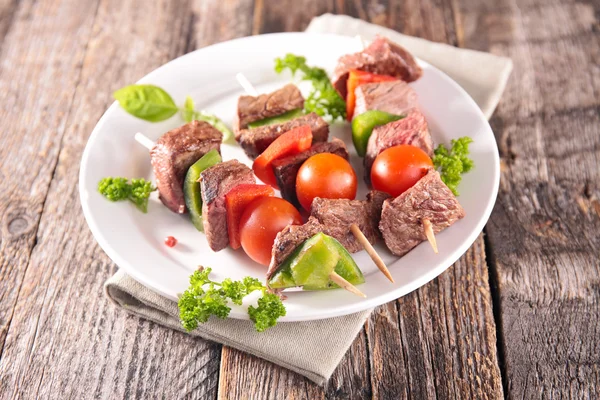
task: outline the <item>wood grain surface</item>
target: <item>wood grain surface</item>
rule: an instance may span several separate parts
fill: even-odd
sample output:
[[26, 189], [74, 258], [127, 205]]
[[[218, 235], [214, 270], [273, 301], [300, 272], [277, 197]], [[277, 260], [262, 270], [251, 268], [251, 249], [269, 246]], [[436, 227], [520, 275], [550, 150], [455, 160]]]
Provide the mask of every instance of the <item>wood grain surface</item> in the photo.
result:
[[[600, 228], [600, 47], [599, 28], [600, 2], [582, 1], [497, 0], [311, 1], [222, 0], [218, 1], [0, 0], [0, 92], [2, 96], [0, 150], [0, 398], [220, 398], [224, 399], [413, 398], [596, 398], [600, 396], [599, 256]], [[312, 17], [326, 12], [347, 14], [423, 38], [512, 57], [515, 67], [507, 91], [491, 121], [502, 154], [502, 179], [498, 201], [485, 232], [454, 266], [421, 289], [375, 310], [326, 387], [320, 387], [292, 372], [235, 350], [179, 333], [117, 311], [102, 295], [102, 284], [117, 269], [95, 242], [82, 216], [78, 196], [78, 165], [89, 133], [112, 100], [111, 91], [134, 81], [169, 60], [205, 45], [252, 34], [304, 30]]]

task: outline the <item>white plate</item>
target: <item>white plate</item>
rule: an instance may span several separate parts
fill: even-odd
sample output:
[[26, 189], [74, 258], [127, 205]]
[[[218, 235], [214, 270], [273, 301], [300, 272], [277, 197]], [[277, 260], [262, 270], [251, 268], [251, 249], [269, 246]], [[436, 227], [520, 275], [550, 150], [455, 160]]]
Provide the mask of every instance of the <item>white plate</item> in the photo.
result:
[[[228, 249], [215, 253], [209, 249], [203, 233], [196, 231], [186, 216], [175, 215], [162, 205], [155, 194], [151, 197], [148, 214], [142, 214], [130, 204], [108, 202], [96, 191], [98, 181], [106, 176], [143, 177], [153, 179], [148, 152], [134, 141], [134, 134], [139, 131], [156, 141], [165, 131], [184, 124], [178, 116], [161, 123], [148, 123], [129, 115], [115, 103], [105, 113], [92, 133], [83, 155], [80, 172], [80, 193], [84, 214], [91, 230], [100, 245], [113, 261], [139, 282], [174, 300], [187, 286], [189, 276], [198, 265], [211, 266], [216, 279], [228, 277], [239, 279], [248, 275], [264, 279], [265, 268], [251, 261], [241, 250], [235, 251]], [[434, 254], [428, 243], [423, 243], [399, 260], [381, 245], [377, 246], [397, 283], [392, 284], [377, 269], [364, 251], [353, 255], [366, 277], [366, 283], [359, 287], [368, 297], [363, 299], [341, 290], [315, 292], [291, 291], [286, 302], [287, 314], [283, 321], [311, 320], [345, 315], [379, 305], [402, 296], [425, 284], [448, 268], [469, 248], [483, 228], [492, 210], [499, 184], [499, 158], [496, 143], [491, 128], [475, 103], [462, 88], [440, 71], [424, 62], [419, 62], [424, 71], [423, 77], [411, 85], [418, 93], [420, 106], [427, 118], [435, 143], [449, 143], [451, 139], [467, 135], [473, 138], [471, 152], [476, 168], [464, 176], [460, 189], [460, 202], [466, 211], [467, 216], [437, 236], [439, 254]], [[199, 108], [215, 113], [231, 124], [237, 99], [242, 92], [235, 79], [236, 72], [243, 72], [260, 92], [268, 92], [290, 81], [290, 74], [277, 75], [273, 70], [274, 58], [290, 53], [306, 56], [309, 65], [322, 66], [331, 73], [340, 55], [358, 51], [356, 40], [345, 36], [298, 33], [280, 33], [242, 38], [200, 49], [168, 63], [144, 77], [140, 82], [158, 85], [168, 91], [178, 103], [182, 104], [186, 95], [191, 95]], [[332, 134], [343, 139], [351, 152], [352, 162], [359, 176], [363, 173], [361, 160], [356, 156], [351, 142], [349, 125], [345, 123], [332, 127]], [[238, 145], [222, 145], [224, 159], [235, 158], [251, 166], [250, 161]], [[169, 234], [177, 238], [178, 246], [169, 249], [162, 241]], [[248, 318], [245, 310], [235, 307], [230, 315], [234, 318]], [[358, 198], [364, 198], [367, 190], [360, 178]]]

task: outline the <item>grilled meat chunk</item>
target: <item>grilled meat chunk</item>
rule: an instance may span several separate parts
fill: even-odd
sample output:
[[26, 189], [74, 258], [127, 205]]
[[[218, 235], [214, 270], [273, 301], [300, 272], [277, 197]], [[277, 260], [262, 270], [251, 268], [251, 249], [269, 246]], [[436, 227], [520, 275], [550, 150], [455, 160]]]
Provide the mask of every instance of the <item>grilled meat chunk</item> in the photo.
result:
[[436, 234], [465, 216], [465, 211], [451, 191], [442, 181], [438, 172], [432, 169], [411, 188], [394, 199], [384, 201], [379, 228], [387, 246], [395, 255], [402, 256], [423, 241], [427, 240], [422, 223], [423, 218], [429, 219]]
[[298, 88], [293, 84], [287, 84], [282, 88], [270, 93], [257, 96], [258, 97], [244, 95], [239, 97], [237, 111], [233, 124], [234, 131], [238, 140], [239, 137], [239, 131], [246, 128], [249, 123], [276, 116], [295, 109], [300, 109], [304, 107], [304, 99]]
[[301, 166], [307, 159], [316, 154], [321, 153], [330, 153], [338, 155], [348, 160], [348, 152], [343, 141], [334, 137], [331, 142], [323, 142], [315, 144], [310, 148], [303, 152], [273, 161], [273, 168], [282, 197], [293, 204], [299, 206], [298, 200], [296, 194], [296, 180], [297, 174]]
[[316, 198], [313, 202], [311, 216], [304, 225], [289, 225], [277, 235], [273, 246], [271, 262], [267, 274], [267, 281], [283, 261], [300, 245], [306, 240], [318, 233], [322, 232], [335, 238], [350, 252], [356, 252], [362, 250], [362, 246], [358, 243], [350, 231], [350, 225], [355, 222], [372, 244], [380, 237], [378, 226], [384, 200], [390, 197], [387, 193], [372, 190], [367, 196], [367, 200], [327, 199]]
[[324, 227], [326, 234], [331, 236], [338, 240], [349, 252], [353, 253], [363, 249], [362, 245], [358, 242], [350, 230], [350, 226], [356, 223], [370, 243], [374, 244], [380, 237], [378, 227], [383, 201], [390, 196], [383, 192], [371, 191], [367, 200], [330, 199], [314, 198], [311, 208], [311, 216], [317, 219]]
[[279, 124], [268, 125], [251, 129], [243, 129], [239, 134], [239, 141], [246, 154], [253, 159], [257, 157], [277, 138], [284, 133], [290, 130], [303, 125], [308, 125], [311, 129], [313, 136], [313, 144], [319, 142], [323, 142], [327, 141], [329, 132], [329, 126], [322, 118], [315, 113], [311, 113], [301, 117]]
[[186, 213], [186, 209], [183, 191], [183, 182], [189, 167], [210, 150], [215, 149], [220, 151], [220, 144], [222, 140], [222, 133], [204, 121], [193, 121], [189, 123], [164, 134], [150, 151], [151, 161], [156, 178], [156, 183], [159, 193], [159, 197], [165, 206], [175, 213]]
[[415, 59], [407, 50], [383, 37], [377, 36], [373, 42], [361, 52], [345, 55], [340, 58], [334, 72], [332, 84], [345, 100], [347, 93], [347, 89], [346, 85], [350, 69], [354, 69], [361, 70], [378, 74], [396, 77], [404, 81], [409, 82], [415, 81], [422, 76], [422, 70], [418, 65]]
[[289, 225], [277, 234], [272, 250], [272, 258], [267, 273], [267, 282], [284, 260], [300, 245], [306, 240], [320, 232], [324, 232], [324, 227], [319, 223], [317, 219], [310, 217], [306, 223], [302, 225]]
[[201, 190], [202, 202], [203, 200], [202, 210], [204, 231], [209, 245], [213, 251], [218, 251], [223, 249], [228, 246], [229, 242], [225, 202], [225, 195], [234, 187], [240, 184], [251, 184], [255, 183], [254, 175], [251, 169], [236, 160], [225, 161], [203, 171], [200, 176]]
[[405, 115], [412, 109], [418, 106], [418, 101], [416, 92], [405, 82], [399, 80], [393, 81], [370, 83], [361, 85], [355, 90], [356, 100], [354, 115], [358, 115], [366, 111], [373, 110], [377, 110], [396, 115]]
[[377, 155], [386, 149], [397, 145], [406, 144], [416, 146], [420, 148], [430, 156], [433, 156], [433, 142], [424, 116], [417, 108], [413, 108], [405, 118], [374, 128], [368, 141], [366, 153], [364, 160], [365, 172], [364, 178], [367, 183], [370, 183], [370, 178], [371, 168]]

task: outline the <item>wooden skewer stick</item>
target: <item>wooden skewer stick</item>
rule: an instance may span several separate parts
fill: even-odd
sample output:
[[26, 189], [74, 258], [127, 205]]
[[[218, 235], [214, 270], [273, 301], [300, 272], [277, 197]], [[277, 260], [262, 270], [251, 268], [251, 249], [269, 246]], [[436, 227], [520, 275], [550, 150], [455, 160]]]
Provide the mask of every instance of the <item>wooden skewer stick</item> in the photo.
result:
[[393, 283], [395, 282], [390, 272], [385, 264], [381, 258], [366, 237], [355, 223], [350, 226], [351, 231], [355, 237], [361, 244], [381, 272]]
[[434, 233], [432, 224], [430, 220], [425, 218], [422, 221], [424, 229], [424, 232], [435, 253], [438, 254], [438, 249], [437, 244]]
[[241, 73], [236, 73], [236, 78], [238, 82], [246, 92], [247, 94], [251, 96], [255, 96], [255, 97], [259, 95], [257, 90], [254, 87], [250, 81]]
[[153, 141], [143, 134], [141, 132], [137, 132], [134, 137], [135, 140], [140, 144], [145, 147], [149, 150], [152, 150], [155, 144], [154, 141]]
[[329, 276], [330, 279], [338, 285], [348, 291], [356, 295], [365, 298], [368, 297], [358, 289], [356, 287], [346, 280], [341, 276], [335, 272], [332, 272]]

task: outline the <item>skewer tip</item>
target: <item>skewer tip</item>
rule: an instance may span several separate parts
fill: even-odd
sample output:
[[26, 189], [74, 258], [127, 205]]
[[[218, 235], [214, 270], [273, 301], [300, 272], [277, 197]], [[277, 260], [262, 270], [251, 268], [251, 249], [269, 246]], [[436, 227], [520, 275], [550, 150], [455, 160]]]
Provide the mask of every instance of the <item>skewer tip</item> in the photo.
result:
[[344, 289], [360, 297], [364, 298], [368, 297], [366, 295], [353, 285], [341, 276], [334, 271], [328, 276], [335, 283]]
[[423, 219], [422, 221], [424, 229], [424, 232], [428, 240], [432, 247], [435, 254], [438, 254], [438, 249], [436, 240], [431, 221], [428, 219]]

